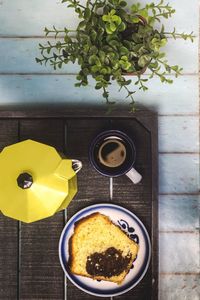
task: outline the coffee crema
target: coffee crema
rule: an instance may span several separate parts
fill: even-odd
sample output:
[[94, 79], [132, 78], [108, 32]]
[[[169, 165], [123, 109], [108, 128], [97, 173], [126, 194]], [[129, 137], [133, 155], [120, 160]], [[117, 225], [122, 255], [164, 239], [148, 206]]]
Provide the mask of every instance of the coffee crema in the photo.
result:
[[108, 167], [113, 168], [115, 168], [121, 166], [124, 162], [126, 158], [126, 148], [120, 139], [116, 139], [112, 138], [112, 139], [105, 140], [100, 147], [98, 153], [98, 158], [101, 164]]

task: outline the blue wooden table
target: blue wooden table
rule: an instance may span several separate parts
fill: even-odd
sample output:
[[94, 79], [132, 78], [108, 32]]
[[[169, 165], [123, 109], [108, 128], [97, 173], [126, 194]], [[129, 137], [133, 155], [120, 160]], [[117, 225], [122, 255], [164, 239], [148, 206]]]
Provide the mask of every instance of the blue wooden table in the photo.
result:
[[[188, 0], [170, 0], [177, 12], [171, 20], [166, 23], [166, 28], [171, 29], [175, 26], [178, 31], [195, 32], [194, 43], [180, 40], [170, 40], [166, 48], [169, 60], [173, 64], [179, 64], [184, 68], [183, 73], [178, 79], [174, 78], [174, 85], [161, 84], [157, 79], [153, 79], [149, 85], [149, 90], [145, 93], [137, 92], [137, 102], [157, 111], [159, 115], [159, 175], [160, 179], [159, 186], [159, 236], [160, 248], [159, 257], [160, 261], [159, 272], [159, 300], [199, 300], [199, 212], [198, 208], [199, 194], [199, 73], [198, 65], [199, 33], [199, 0], [192, 0], [188, 4]], [[73, 86], [78, 69], [77, 65], [68, 65], [65, 69], [55, 72], [49, 67], [45, 68], [35, 63], [35, 57], [39, 55], [38, 43], [45, 42], [43, 31], [44, 26], [50, 27], [54, 25], [59, 28], [66, 27], [76, 28], [77, 20], [73, 13], [57, 0], [17, 0], [13, 1], [7, 0], [0, 0], [0, 106], [40, 103], [50, 104], [55, 103], [71, 103], [83, 106], [88, 104], [103, 105], [102, 94], [92, 88], [92, 79], [88, 88], [77, 88]], [[123, 93], [119, 93], [114, 84], [112, 90], [112, 97], [120, 103], [125, 98]], [[143, 0], [139, 2], [151, 2]]]

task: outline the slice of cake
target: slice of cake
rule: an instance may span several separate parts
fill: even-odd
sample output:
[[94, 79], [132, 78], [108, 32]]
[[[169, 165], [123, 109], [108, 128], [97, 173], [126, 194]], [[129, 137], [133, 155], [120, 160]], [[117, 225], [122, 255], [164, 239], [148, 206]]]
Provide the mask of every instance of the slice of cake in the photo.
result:
[[128, 273], [138, 252], [138, 245], [125, 234], [117, 225], [113, 224], [109, 217], [99, 213], [93, 213], [75, 223], [74, 232], [69, 241], [69, 263], [70, 269], [73, 274], [89, 277], [98, 280], [104, 280], [113, 282], [120, 284]]

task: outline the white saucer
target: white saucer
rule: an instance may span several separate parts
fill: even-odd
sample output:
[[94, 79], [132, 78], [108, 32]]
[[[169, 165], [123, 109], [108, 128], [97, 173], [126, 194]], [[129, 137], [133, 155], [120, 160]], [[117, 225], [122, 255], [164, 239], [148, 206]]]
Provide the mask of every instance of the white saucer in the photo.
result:
[[[103, 297], [108, 297], [117, 296], [125, 293], [137, 285], [143, 278], [149, 266], [151, 255], [151, 248], [150, 239], [146, 229], [138, 217], [128, 210], [120, 206], [112, 204], [107, 203], [103, 204], [98, 204], [87, 207], [75, 214], [66, 224], [61, 235], [59, 245], [59, 256], [61, 265], [65, 274], [72, 283], [80, 289], [92, 295]], [[106, 281], [98, 281], [81, 276], [77, 276], [71, 273], [68, 266], [68, 260], [69, 256], [68, 249], [68, 243], [69, 239], [73, 233], [74, 227], [74, 222], [95, 212], [99, 212], [109, 217], [115, 224], [120, 226], [135, 242], [139, 244], [139, 251], [136, 260], [134, 261], [132, 269], [130, 270], [122, 284], [118, 285], [114, 283]]]

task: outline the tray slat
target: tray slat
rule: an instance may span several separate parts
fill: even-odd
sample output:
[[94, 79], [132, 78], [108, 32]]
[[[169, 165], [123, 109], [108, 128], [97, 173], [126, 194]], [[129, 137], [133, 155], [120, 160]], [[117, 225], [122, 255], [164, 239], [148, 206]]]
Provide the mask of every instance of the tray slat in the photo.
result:
[[[27, 300], [28, 299], [63, 299], [64, 291], [64, 278], [62, 270], [61, 271], [58, 255], [58, 245], [59, 239], [64, 223], [63, 211], [54, 216], [31, 224], [21, 224], [21, 261], [20, 284], [20, 292], [19, 299]], [[45, 143], [54, 146], [59, 151], [64, 151], [64, 125], [63, 120], [21, 120], [19, 129], [20, 135], [20, 140], [31, 139]]]
[[[7, 218], [0, 213], [0, 275], [0, 299], [8, 300], [12, 299], [16, 299], [18, 291], [18, 222], [14, 220]], [[14, 120], [0, 120], [0, 152], [6, 145], [14, 143], [18, 141], [18, 121]]]
[[[78, 181], [79, 191], [75, 198], [71, 203], [67, 210], [67, 219], [68, 219], [77, 212], [81, 209], [87, 206], [95, 203], [108, 202], [110, 198], [109, 193], [109, 179], [100, 175], [92, 168], [88, 162], [88, 146], [92, 139], [99, 129], [103, 130], [108, 127], [110, 122], [106, 120], [103, 123], [102, 120], [89, 120], [81, 119], [77, 121], [76, 119], [67, 121], [67, 142], [66, 155], [72, 158], [80, 159], [83, 164], [83, 168], [78, 175]], [[100, 298], [85, 293], [77, 288], [68, 280], [67, 283], [67, 299], [79, 300], [80, 299], [89, 300], [98, 299]], [[103, 299], [109, 299], [108, 297]]]

